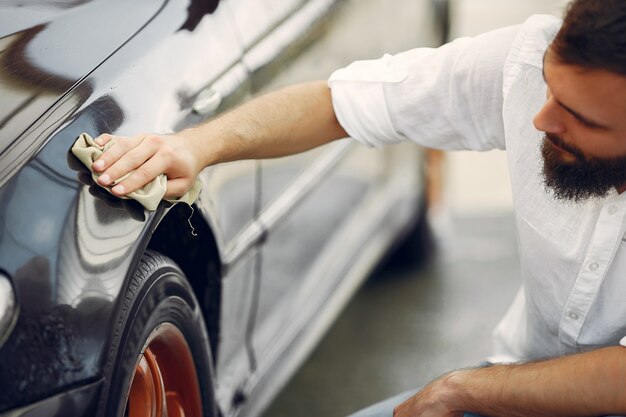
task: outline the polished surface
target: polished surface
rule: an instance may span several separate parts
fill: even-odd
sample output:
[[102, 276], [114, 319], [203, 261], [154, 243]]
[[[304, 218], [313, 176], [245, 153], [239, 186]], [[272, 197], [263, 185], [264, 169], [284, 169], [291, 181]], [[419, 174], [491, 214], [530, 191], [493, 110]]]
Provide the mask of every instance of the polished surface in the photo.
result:
[[[1, 83], [3, 106], [0, 139], [0, 184], [0, 267], [12, 278], [21, 310], [15, 329], [0, 351], [0, 410], [32, 401], [99, 375], [107, 353], [105, 349], [119, 294], [127, 276], [146, 245], [154, 222], [162, 213], [149, 214], [132, 201], [120, 201], [105, 194], [92, 184], [79, 181], [82, 168], [68, 152], [76, 137], [82, 132], [136, 133], [139, 128], [155, 131], [171, 130], [191, 113], [191, 102], [183, 97], [199, 92], [205, 85], [224, 77], [242, 55], [226, 8], [217, 11], [206, 9], [207, 1], [189, 18], [194, 3], [182, 0], [161, 3], [146, 0], [132, 3], [99, 1], [31, 6], [10, 14], [4, 4], [1, 21], [14, 19], [14, 26], [0, 25], [7, 33], [3, 40]], [[206, 57], [189, 66], [181, 66], [184, 51]], [[94, 23], [93, 16], [115, 23], [114, 30], [99, 30]], [[237, 83], [221, 82], [228, 88], [237, 87]], [[34, 106], [42, 96], [46, 101]], [[172, 76], [183, 72], [184, 78]], [[160, 75], [150, 69], [158, 67]]]
[[11, 281], [0, 271], [0, 345], [1, 347], [12, 331], [19, 313], [19, 309]]
[[76, 388], [70, 389], [32, 404], [12, 410], [6, 413], [1, 413], [2, 417], [42, 417], [40, 416], [53, 417], [82, 416], [93, 416], [95, 412], [93, 399], [98, 393], [103, 382], [99, 380]]
[[[124, 336], [113, 332], [125, 301], [121, 297], [147, 244], [157, 245], [167, 254], [178, 255], [204, 309], [216, 350], [217, 399], [225, 415], [235, 415], [248, 394], [247, 412], [258, 416], [259, 395], [271, 396], [333, 320], [380, 255], [414, 216], [421, 191], [418, 148], [396, 148], [379, 154], [347, 146], [324, 170], [314, 171], [317, 162], [324, 166], [324, 150], [272, 163], [245, 161], [208, 168], [200, 175], [205, 186], [192, 219], [203, 233], [194, 240], [187, 236], [189, 220], [180, 217], [182, 206], [168, 212], [165, 203], [154, 213], [145, 212], [136, 202], [113, 198], [85, 179], [83, 169], [67, 151], [81, 132], [132, 135], [147, 131], [164, 132], [179, 130], [208, 116], [192, 109], [199, 94], [216, 94], [221, 99], [212, 111], [220, 113], [240, 101], [266, 81], [257, 70], [274, 61], [284, 63], [286, 45], [318, 23], [331, 4], [329, 0], [293, 1], [276, 8], [266, 1], [225, 1], [187, 0], [120, 2], [93, 1], [56, 2], [34, 7], [30, 19], [1, 13], [0, 20], [12, 17], [23, 25], [9, 30], [2, 43], [0, 83], [12, 105], [0, 120], [0, 268], [13, 282], [21, 311], [15, 328], [0, 353], [0, 411], [32, 403], [108, 375], [117, 360], [117, 341]], [[258, 298], [278, 282], [295, 284], [292, 303], [274, 303], [275, 310], [263, 324], [255, 327]], [[224, 258], [226, 248], [237, 246], [239, 237], [253, 225], [269, 229], [253, 238], [244, 254], [231, 260]], [[307, 180], [307, 172], [327, 176], [324, 181], [313, 178], [310, 197], [288, 185], [294, 180]], [[99, 397], [90, 390], [80, 397], [81, 411], [94, 407]], [[261, 348], [253, 332], [262, 331], [281, 336]], [[283, 239], [295, 240], [293, 258], [281, 249]], [[327, 221], [332, 209], [327, 202], [336, 199], [341, 208]], [[392, 166], [406, 166], [411, 175], [399, 176]], [[299, 283], [296, 271], [306, 264], [307, 277]], [[280, 361], [285, 351], [298, 352], [290, 361]], [[287, 332], [280, 316], [293, 315]], [[310, 239], [301, 239], [297, 231], [301, 224]], [[107, 34], [119, 21], [120, 31], [113, 36]], [[161, 233], [166, 224], [175, 234]], [[263, 256], [272, 262], [263, 267]], [[173, 249], [168, 239], [181, 246]], [[112, 26], [100, 29], [101, 21]]]
[[[32, 3], [17, 7], [12, 3], [0, 5], [1, 25], [0, 46], [0, 96], [3, 104], [0, 113], [0, 156], [23, 131], [40, 115], [61, 98], [64, 93], [70, 89], [135, 33], [159, 10], [163, 2], [146, 0], [136, 1], [131, 4], [122, 0], [105, 2], [99, 1]], [[114, 30], [98, 26], [93, 17], [97, 15], [100, 22], [115, 21]]]

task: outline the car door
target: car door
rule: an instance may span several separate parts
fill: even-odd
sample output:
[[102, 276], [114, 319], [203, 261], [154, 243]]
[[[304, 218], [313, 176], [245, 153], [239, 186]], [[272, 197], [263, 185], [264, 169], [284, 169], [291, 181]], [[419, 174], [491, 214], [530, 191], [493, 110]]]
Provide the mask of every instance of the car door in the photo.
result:
[[[309, 314], [324, 305], [325, 295], [342, 277], [332, 266], [332, 257], [348, 255], [329, 253], [329, 243], [344, 234], [351, 217], [351, 210], [363, 201], [371, 185], [384, 174], [384, 155], [354, 145], [350, 140], [343, 140], [299, 155], [260, 161], [261, 173], [261, 200], [258, 220], [266, 235], [259, 253], [259, 279], [252, 339], [257, 368], [253, 380], [258, 381], [288, 348], [298, 348], [294, 342], [302, 328], [313, 323]], [[309, 51], [303, 51], [332, 15], [336, 6], [333, 0], [290, 1], [277, 12], [275, 2], [246, 0], [240, 0], [251, 7], [257, 18], [248, 22], [238, 21], [238, 26], [247, 42], [244, 63], [251, 72], [255, 93], [259, 94], [295, 82], [327, 78], [333, 68], [346, 64], [335, 59], [320, 59], [324, 43]], [[275, 379], [274, 384], [279, 386], [281, 381]]]

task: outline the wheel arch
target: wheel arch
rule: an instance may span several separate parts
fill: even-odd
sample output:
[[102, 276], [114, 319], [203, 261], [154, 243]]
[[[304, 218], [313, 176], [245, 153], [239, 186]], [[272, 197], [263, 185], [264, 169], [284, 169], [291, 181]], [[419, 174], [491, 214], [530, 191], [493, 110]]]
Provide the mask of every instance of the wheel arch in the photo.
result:
[[197, 299], [200, 303], [210, 340], [211, 352], [214, 364], [217, 360], [217, 348], [220, 335], [219, 319], [221, 303], [221, 262], [218, 248], [215, 237], [209, 224], [196, 207], [192, 209], [184, 204], [177, 204], [170, 209], [157, 226], [148, 242], [147, 249], [152, 249], [172, 259], [183, 271], [190, 283]]

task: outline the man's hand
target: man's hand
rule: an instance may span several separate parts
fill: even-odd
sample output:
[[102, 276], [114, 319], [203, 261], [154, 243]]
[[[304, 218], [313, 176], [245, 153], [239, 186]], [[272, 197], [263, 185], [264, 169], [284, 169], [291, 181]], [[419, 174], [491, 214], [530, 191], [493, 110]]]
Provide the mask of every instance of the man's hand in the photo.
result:
[[102, 146], [114, 139], [115, 143], [94, 162], [92, 166], [95, 171], [101, 174], [97, 182], [104, 186], [109, 186], [132, 171], [135, 170], [130, 176], [114, 186], [111, 191], [116, 195], [123, 196], [140, 188], [164, 172], [168, 178], [167, 185], [166, 198], [182, 196], [193, 184], [196, 177], [204, 167], [200, 159], [200, 151], [194, 148], [194, 142], [183, 135], [157, 135], [151, 134], [132, 137], [116, 136], [104, 134], [95, 139], [96, 143]]
[[456, 394], [456, 389], [450, 380], [449, 376], [446, 375], [430, 383], [419, 392], [398, 406], [394, 410], [393, 417], [463, 417], [464, 412], [460, 411], [455, 411], [453, 405], [453, 398]]
[[459, 417], [463, 415], [461, 410], [479, 415], [515, 417], [573, 417], [615, 415], [626, 416], [626, 347], [614, 346], [583, 353], [523, 364], [498, 365], [454, 371], [432, 382], [421, 391], [394, 410], [394, 417]]

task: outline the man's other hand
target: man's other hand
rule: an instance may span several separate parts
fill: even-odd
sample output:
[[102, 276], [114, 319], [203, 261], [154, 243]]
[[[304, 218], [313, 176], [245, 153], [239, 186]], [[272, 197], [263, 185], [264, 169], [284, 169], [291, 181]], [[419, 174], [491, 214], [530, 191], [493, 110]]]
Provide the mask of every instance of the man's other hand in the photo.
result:
[[393, 413], [393, 417], [463, 417], [464, 412], [460, 411], [454, 411], [450, 400], [455, 394], [455, 390], [449, 380], [449, 374], [431, 382], [419, 392], [396, 407]]

